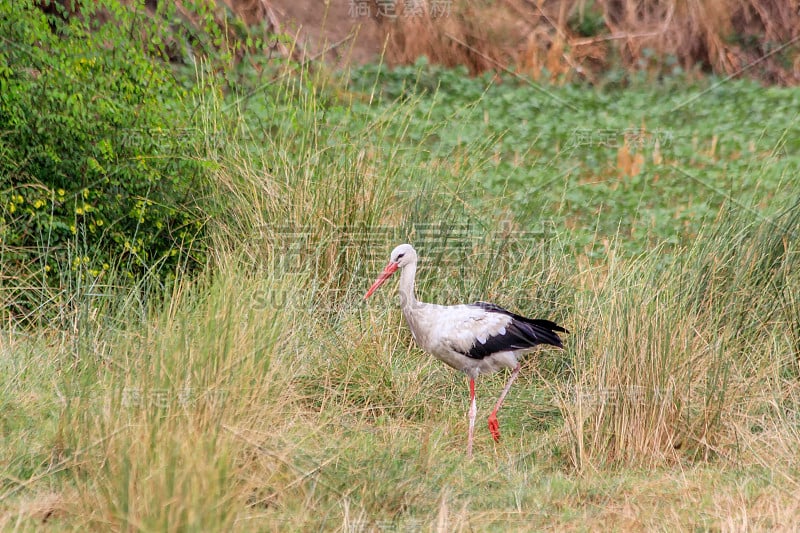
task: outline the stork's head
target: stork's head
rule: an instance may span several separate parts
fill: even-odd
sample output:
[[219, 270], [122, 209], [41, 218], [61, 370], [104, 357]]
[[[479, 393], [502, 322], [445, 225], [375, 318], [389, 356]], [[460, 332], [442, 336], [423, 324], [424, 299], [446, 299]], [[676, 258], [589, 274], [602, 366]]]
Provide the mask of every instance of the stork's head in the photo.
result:
[[417, 260], [417, 255], [415, 250], [411, 244], [401, 244], [392, 251], [390, 255], [390, 260], [389, 264], [396, 263], [398, 268], [401, 268], [411, 263], [415, 263]]
[[409, 244], [401, 244], [394, 249], [391, 253], [389, 262], [383, 271], [366, 293], [365, 299], [372, 295], [395, 271], [417, 261], [417, 255], [415, 249]]

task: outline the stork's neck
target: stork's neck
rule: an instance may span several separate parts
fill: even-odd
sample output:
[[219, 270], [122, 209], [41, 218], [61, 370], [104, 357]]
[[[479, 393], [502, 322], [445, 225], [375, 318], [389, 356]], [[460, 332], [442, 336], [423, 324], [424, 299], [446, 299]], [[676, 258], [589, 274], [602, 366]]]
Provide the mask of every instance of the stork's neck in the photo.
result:
[[399, 286], [399, 290], [401, 307], [405, 310], [410, 310], [417, 302], [415, 295], [415, 283], [416, 263], [412, 262], [404, 267], [401, 271]]

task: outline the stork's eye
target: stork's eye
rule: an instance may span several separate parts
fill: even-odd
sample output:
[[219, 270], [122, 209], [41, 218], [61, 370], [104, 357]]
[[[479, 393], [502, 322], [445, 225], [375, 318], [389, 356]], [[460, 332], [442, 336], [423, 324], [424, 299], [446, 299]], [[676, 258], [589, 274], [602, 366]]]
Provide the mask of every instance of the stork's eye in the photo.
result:
[[396, 259], [398, 260], [402, 258], [405, 254], [404, 253], [400, 253], [400, 255], [399, 253]]

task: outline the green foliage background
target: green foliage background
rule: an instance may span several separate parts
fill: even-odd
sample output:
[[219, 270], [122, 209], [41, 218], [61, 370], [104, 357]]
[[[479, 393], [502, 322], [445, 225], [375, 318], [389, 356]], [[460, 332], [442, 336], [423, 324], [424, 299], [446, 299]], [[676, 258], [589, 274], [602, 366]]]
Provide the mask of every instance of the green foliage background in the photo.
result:
[[58, 284], [64, 272], [80, 268], [94, 278], [117, 265], [129, 276], [137, 279], [145, 272], [156, 272], [161, 279], [172, 276], [180, 265], [202, 262], [203, 215], [196, 202], [202, 195], [207, 165], [199, 148], [204, 146], [190, 116], [199, 89], [187, 88], [176, 79], [168, 63], [158, 57], [158, 16], [150, 20], [115, 2], [85, 3], [80, 16], [47, 15], [28, 0], [2, 3], [0, 10], [0, 132], [0, 221], [4, 276], [24, 278], [34, 272], [45, 272], [51, 283]]

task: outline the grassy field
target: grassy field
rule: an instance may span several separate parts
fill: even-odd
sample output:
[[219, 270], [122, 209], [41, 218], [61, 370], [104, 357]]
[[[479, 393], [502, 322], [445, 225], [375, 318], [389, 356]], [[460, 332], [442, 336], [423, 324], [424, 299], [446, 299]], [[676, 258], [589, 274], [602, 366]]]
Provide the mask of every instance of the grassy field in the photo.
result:
[[[290, 78], [262, 93], [222, 97], [216, 89], [191, 105], [209, 143], [193, 152], [212, 170], [208, 205], [211, 254], [204, 272], [165, 288], [144, 282], [131, 288], [121, 271], [97, 279], [75, 270], [68, 298], [42, 297], [59, 301], [58, 326], [32, 329], [8, 320], [0, 332], [0, 525], [6, 530], [286, 531], [637, 530], [793, 530], [800, 510], [800, 385], [800, 188], [796, 185], [800, 161], [799, 92], [722, 79], [691, 85], [679, 79], [624, 89], [534, 85], [523, 80], [476, 78], [423, 65], [391, 72], [367, 67], [332, 85], [310, 75]], [[391, 282], [365, 304], [363, 294], [399, 242], [413, 242], [421, 255], [418, 295], [441, 304], [486, 299], [527, 315], [555, 320], [571, 330], [564, 351], [548, 350], [528, 359], [499, 416], [504, 440], [495, 445], [484, 420], [507, 375], [484, 377], [478, 383], [479, 422], [474, 460], [465, 458], [467, 380], [416, 348], [401, 317]]]

